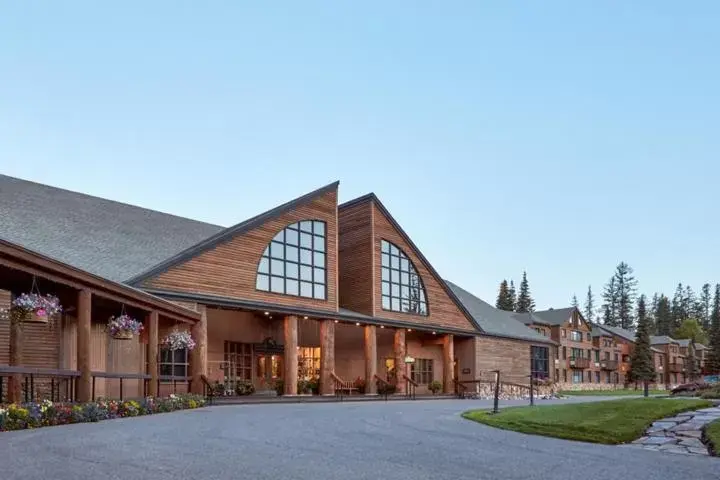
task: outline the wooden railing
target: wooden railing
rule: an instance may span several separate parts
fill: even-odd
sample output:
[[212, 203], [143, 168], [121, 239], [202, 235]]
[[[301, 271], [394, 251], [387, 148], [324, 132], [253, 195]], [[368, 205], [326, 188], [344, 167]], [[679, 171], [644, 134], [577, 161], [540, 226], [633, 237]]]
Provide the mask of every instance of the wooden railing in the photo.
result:
[[617, 370], [618, 365], [618, 361], [612, 360], [601, 360], [600, 363], [600, 368], [604, 370], [607, 370], [612, 371]]
[[455, 392], [457, 396], [457, 397], [462, 399], [466, 396], [468, 388], [467, 385], [466, 385], [455, 378], [453, 378], [453, 382], [455, 386]]
[[207, 400], [208, 404], [212, 405], [214, 401], [215, 393], [212, 385], [206, 375], [202, 374], [200, 377], [203, 385], [203, 395]]
[[[9, 382], [5, 381], [13, 377], [18, 377], [22, 379], [22, 397], [25, 402], [29, 402], [35, 399], [37, 392], [36, 387], [46, 384], [49, 378], [50, 384], [50, 392], [49, 399], [52, 401], [75, 401], [75, 380], [80, 377], [80, 372], [75, 370], [48, 369], [17, 366], [0, 366], [0, 403], [9, 398]], [[35, 379], [43, 379], [45, 382], [36, 383]]]
[[570, 367], [576, 369], [582, 369], [589, 368], [590, 366], [590, 360], [589, 358], [579, 357], [571, 357], [570, 360]]
[[387, 401], [391, 385], [389, 382], [375, 374], [373, 377], [378, 387], [382, 386], [382, 393], [378, 392], [379, 394], [383, 396], [386, 401]]
[[402, 378], [406, 383], [406, 390], [405, 388], [406, 397], [414, 400], [416, 397], [416, 389], [419, 384], [403, 373]]
[[334, 372], [331, 372], [331, 378], [333, 378], [335, 395], [342, 401], [343, 398], [346, 394], [350, 396], [353, 392], [357, 392], [358, 389], [354, 386], [353, 382], [346, 381], [337, 376]]

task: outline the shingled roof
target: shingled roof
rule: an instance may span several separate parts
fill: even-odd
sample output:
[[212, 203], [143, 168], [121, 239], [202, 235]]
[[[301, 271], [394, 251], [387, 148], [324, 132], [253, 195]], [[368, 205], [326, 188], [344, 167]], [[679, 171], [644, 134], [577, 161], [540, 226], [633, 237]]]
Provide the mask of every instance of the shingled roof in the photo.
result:
[[593, 333], [597, 330], [604, 331], [612, 335], [615, 335], [632, 342], [635, 342], [635, 333], [631, 331], [618, 327], [596, 324], [592, 324]]
[[545, 310], [532, 312], [532, 316], [541, 319], [539, 323], [543, 323], [549, 325], [562, 325], [570, 319], [575, 308], [573, 307], [568, 307], [566, 308]]
[[497, 309], [460, 287], [447, 280], [445, 282], [465, 308], [472, 316], [482, 331], [489, 335], [523, 340], [544, 343], [555, 343], [549, 338], [541, 335], [525, 325], [515, 318], [511, 312], [507, 312]]
[[123, 282], [224, 229], [223, 227], [84, 194], [3, 175], [0, 175], [0, 238], [109, 280]]

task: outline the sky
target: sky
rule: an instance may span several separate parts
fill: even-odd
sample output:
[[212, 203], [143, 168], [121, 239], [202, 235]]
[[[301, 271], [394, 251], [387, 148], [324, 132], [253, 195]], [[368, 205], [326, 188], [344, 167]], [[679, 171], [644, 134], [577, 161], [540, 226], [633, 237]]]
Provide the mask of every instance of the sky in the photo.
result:
[[720, 257], [716, 252], [720, 226], [716, 213], [720, 172], [720, 4], [716, 2], [634, 1], [446, 2], [181, 1], [65, 2], [0, 0], [0, 173], [227, 226], [339, 179], [341, 202], [374, 191], [442, 276], [494, 304], [501, 279], [519, 281], [525, 269], [538, 308], [567, 306], [573, 293], [582, 300], [590, 284], [598, 295], [619, 261], [630, 263], [643, 293], [672, 292], [678, 282], [689, 283], [697, 291], [704, 282], [720, 282]]

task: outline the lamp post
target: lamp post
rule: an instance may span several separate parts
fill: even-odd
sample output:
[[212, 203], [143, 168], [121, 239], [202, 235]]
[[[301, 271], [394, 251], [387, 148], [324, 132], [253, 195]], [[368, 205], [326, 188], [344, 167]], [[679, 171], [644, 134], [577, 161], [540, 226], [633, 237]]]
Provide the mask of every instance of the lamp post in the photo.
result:
[[533, 374], [529, 375], [530, 387], [530, 406], [534, 406], [534, 398], [533, 379]]
[[494, 402], [493, 413], [495, 414], [499, 412], [499, 398], [500, 376], [500, 370], [495, 370], [493, 371], [496, 375], [496, 386], [494, 394]]

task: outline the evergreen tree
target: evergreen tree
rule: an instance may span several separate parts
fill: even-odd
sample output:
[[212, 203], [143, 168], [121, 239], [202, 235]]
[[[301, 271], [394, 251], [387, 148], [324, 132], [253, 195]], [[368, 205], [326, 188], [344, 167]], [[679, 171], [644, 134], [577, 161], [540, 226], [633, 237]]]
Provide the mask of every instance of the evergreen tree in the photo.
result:
[[671, 331], [672, 331], [678, 328], [684, 319], [688, 317], [688, 313], [684, 310], [685, 300], [685, 291], [683, 287], [682, 283], [679, 283], [674, 294], [671, 307], [672, 317]]
[[512, 308], [511, 311], [516, 311], [517, 303], [517, 295], [513, 280], [511, 280], [509, 286], [509, 293], [511, 300], [512, 304]]
[[653, 295], [648, 313], [648, 322], [650, 330], [651, 335], [656, 335], [657, 329], [657, 313], [659, 300], [660, 296], [656, 291]]
[[594, 298], [591, 287], [589, 284], [583, 312], [584, 317], [588, 322], [592, 322], [594, 319]]
[[709, 333], [710, 329], [710, 316], [712, 300], [711, 287], [709, 283], [705, 283], [702, 287], [701, 290], [699, 302], [699, 310], [700, 316], [697, 318], [700, 320], [704, 330]]
[[636, 382], [642, 382], [644, 386], [644, 395], [648, 397], [648, 382], [655, 380], [655, 373], [653, 357], [650, 344], [650, 334], [648, 326], [645, 301], [645, 297], [641, 295], [638, 305], [638, 323], [635, 341], [635, 346], [631, 356], [631, 362], [629, 374], [630, 380]]
[[658, 304], [655, 315], [656, 333], [658, 335], [670, 335], [673, 330], [673, 319], [669, 299], [665, 295], [661, 294], [658, 301]]
[[500, 283], [498, 295], [496, 302], [496, 308], [507, 311], [513, 311], [513, 303], [508, 284], [507, 280], [504, 280]]
[[694, 313], [696, 309], [697, 300], [694, 292], [690, 285], [687, 285], [685, 289], [685, 293], [683, 297], [683, 310], [687, 316], [683, 320], [690, 318], [695, 318]]
[[648, 327], [648, 333], [653, 333], [650, 331], [649, 318], [647, 309], [646, 296], [642, 293], [638, 299], [637, 308], [637, 319], [639, 324], [641, 319], [645, 322]]
[[571, 306], [575, 308], [579, 309], [579, 304], [577, 298], [575, 294], [573, 294], [571, 301]]
[[615, 282], [615, 276], [613, 276], [606, 285], [603, 294], [604, 305], [603, 306], [603, 323], [610, 326], [618, 326], [617, 315], [617, 290]]
[[636, 295], [637, 281], [633, 276], [633, 270], [626, 262], [621, 262], [616, 268], [615, 279], [617, 306], [617, 321], [620, 327], [625, 329], [632, 330], [634, 325], [634, 304]]
[[709, 350], [705, 366], [709, 373], [714, 374], [720, 374], [720, 284], [716, 284], [715, 289], [711, 317], [711, 330], [709, 342]]
[[688, 354], [686, 360], [688, 379], [691, 382], [695, 380], [699, 375], [699, 371], [695, 353], [695, 343], [692, 339], [688, 346]]
[[530, 312], [534, 311], [535, 307], [535, 303], [531, 296], [528, 282], [526, 273], [524, 270], [522, 279], [518, 296], [517, 303], [516, 311], [520, 313]]

